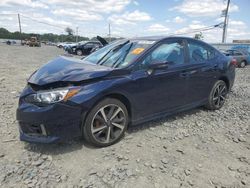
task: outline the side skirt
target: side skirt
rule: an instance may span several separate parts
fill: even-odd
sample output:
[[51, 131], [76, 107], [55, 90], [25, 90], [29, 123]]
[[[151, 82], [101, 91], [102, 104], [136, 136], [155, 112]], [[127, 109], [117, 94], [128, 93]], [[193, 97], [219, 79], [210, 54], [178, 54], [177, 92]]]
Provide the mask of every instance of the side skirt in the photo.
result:
[[132, 120], [131, 122], [131, 126], [133, 126], [147, 122], [157, 119], [169, 116], [178, 113], [192, 109], [205, 105], [207, 102], [207, 100], [204, 100], [200, 101], [186, 105], [180, 107], [174, 108], [170, 110], [162, 112], [156, 113], [152, 115], [144, 117], [139, 118], [141, 119]]

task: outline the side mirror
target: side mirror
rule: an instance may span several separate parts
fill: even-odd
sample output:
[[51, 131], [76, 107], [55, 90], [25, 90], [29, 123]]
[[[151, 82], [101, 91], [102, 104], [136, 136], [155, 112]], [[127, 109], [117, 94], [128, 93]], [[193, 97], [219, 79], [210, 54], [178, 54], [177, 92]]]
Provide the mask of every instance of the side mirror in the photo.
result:
[[169, 64], [171, 63], [167, 61], [153, 61], [152, 63], [148, 65], [148, 68], [154, 70], [156, 70], [167, 69]]

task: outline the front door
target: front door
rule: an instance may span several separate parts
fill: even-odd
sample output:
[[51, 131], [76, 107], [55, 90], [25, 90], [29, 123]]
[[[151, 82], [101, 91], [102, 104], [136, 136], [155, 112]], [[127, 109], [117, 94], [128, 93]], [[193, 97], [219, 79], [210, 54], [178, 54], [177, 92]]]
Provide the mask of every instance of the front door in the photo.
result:
[[[158, 45], [148, 53], [143, 58], [140, 63], [137, 70], [132, 73], [132, 78], [134, 81], [131, 86], [133, 87], [133, 96], [135, 100], [135, 106], [138, 113], [135, 113], [141, 118], [158, 113], [163, 113], [186, 104], [186, 99], [187, 84], [186, 77], [182, 75], [186, 66], [186, 44], [181, 40], [175, 40], [171, 39], [161, 43]], [[152, 70], [149, 68], [150, 64], [155, 63], [156, 62], [167, 62], [168, 67], [165, 68]]]

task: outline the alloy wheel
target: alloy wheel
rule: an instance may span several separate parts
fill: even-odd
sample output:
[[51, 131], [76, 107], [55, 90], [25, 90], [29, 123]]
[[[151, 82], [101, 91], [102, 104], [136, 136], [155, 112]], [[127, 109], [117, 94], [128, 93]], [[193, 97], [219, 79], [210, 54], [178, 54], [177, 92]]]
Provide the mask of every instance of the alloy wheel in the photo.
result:
[[102, 143], [109, 143], [113, 141], [121, 135], [126, 125], [126, 117], [124, 112], [120, 106], [114, 104], [110, 104], [100, 108], [94, 116], [92, 120], [91, 127], [91, 132], [93, 137], [97, 142]]
[[215, 89], [213, 97], [213, 102], [216, 107], [217, 108], [223, 107], [222, 106], [224, 103], [226, 99], [227, 92], [227, 88], [225, 84], [219, 84]]
[[76, 54], [77, 52], [77, 55], [81, 56], [82, 55], [82, 51], [81, 50], [77, 50]]

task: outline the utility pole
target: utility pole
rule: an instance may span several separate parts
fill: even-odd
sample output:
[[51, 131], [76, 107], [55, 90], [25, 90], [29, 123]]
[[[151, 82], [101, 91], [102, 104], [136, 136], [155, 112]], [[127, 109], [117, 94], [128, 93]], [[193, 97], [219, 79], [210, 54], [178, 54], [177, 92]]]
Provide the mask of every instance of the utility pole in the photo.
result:
[[61, 42], [64, 42], [63, 36], [63, 32], [62, 31], [61, 38]]
[[22, 44], [22, 31], [21, 27], [20, 14], [18, 12], [18, 16], [19, 28], [20, 34], [21, 46]]
[[111, 31], [110, 22], [109, 24], [109, 35], [108, 33], [109, 37], [109, 42], [111, 42]]
[[76, 27], [76, 42], [78, 42], [78, 27]]
[[222, 43], [225, 43], [226, 41], [226, 33], [228, 22], [228, 14], [230, 2], [230, 0], [227, 0], [227, 7], [225, 11], [225, 15], [223, 28]]

